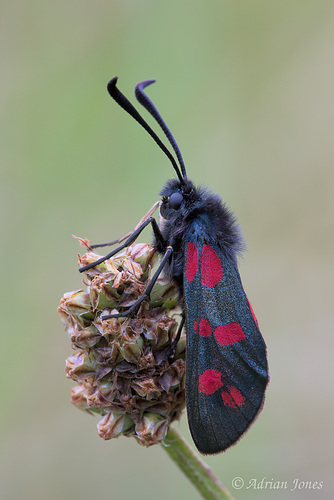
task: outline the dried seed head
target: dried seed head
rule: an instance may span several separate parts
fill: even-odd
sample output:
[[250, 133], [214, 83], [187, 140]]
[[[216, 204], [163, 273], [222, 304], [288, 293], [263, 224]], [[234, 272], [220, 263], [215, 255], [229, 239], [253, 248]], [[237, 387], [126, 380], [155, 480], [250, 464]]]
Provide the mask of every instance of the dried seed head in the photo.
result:
[[[76, 352], [66, 360], [65, 374], [78, 384], [72, 391], [72, 402], [77, 408], [92, 413], [98, 413], [102, 417], [98, 424], [98, 434], [105, 440], [121, 435], [134, 436], [141, 445], [148, 446], [161, 442], [164, 438], [172, 421], [179, 418], [185, 404], [184, 376], [185, 372], [185, 343], [182, 337], [171, 360], [166, 359], [177, 330], [177, 324], [173, 316], [177, 314], [178, 291], [176, 286], [163, 277], [157, 281], [148, 300], [143, 302], [134, 317], [114, 318], [102, 321], [101, 313], [120, 312], [129, 307], [142, 295], [147, 286], [152, 268], [157, 258], [154, 249], [146, 244], [134, 244], [116, 256], [85, 272], [86, 289], [65, 293], [60, 302], [58, 310]], [[79, 258], [80, 267], [95, 261], [101, 256], [90, 252]]]

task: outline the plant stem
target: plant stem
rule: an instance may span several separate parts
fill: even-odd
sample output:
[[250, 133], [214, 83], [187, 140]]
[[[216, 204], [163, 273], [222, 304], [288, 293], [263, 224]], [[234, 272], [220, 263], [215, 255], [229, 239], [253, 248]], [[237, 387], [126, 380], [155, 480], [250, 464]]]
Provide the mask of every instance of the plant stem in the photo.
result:
[[205, 500], [233, 500], [233, 497], [227, 489], [222, 484], [207, 465], [202, 460], [198, 455], [175, 429], [170, 428], [164, 441], [163, 447], [170, 456], [190, 480], [200, 493]]

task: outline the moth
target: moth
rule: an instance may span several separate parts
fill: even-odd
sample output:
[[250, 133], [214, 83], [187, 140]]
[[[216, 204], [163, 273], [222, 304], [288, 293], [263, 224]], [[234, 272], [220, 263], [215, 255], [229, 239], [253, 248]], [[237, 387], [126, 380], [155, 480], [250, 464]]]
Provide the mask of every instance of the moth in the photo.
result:
[[133, 242], [147, 225], [151, 224], [154, 238], [153, 245], [161, 257], [160, 263], [144, 293], [131, 307], [117, 314], [105, 315], [102, 319], [131, 315], [135, 314], [141, 302], [149, 296], [156, 281], [162, 273], [177, 284], [183, 313], [174, 345], [180, 337], [182, 329], [186, 328], [186, 395], [188, 422], [194, 442], [199, 451], [204, 454], [214, 454], [225, 450], [235, 443], [247, 430], [262, 409], [266, 388], [269, 378], [265, 343], [260, 332], [257, 320], [243, 288], [238, 269], [237, 257], [244, 245], [239, 227], [234, 216], [218, 195], [203, 187], [197, 187], [187, 176], [185, 165], [179, 147], [155, 106], [143, 90], [156, 80], [148, 80], [135, 85], [135, 95], [140, 104], [151, 114], [167, 138], [175, 157], [135, 108], [116, 86], [117, 76], [109, 82], [107, 89], [111, 97], [145, 129], [169, 159], [177, 176], [169, 180], [161, 189], [160, 218], [164, 223], [158, 224], [151, 213], [147, 215], [122, 245], [98, 260], [78, 270], [82, 272], [99, 264]]

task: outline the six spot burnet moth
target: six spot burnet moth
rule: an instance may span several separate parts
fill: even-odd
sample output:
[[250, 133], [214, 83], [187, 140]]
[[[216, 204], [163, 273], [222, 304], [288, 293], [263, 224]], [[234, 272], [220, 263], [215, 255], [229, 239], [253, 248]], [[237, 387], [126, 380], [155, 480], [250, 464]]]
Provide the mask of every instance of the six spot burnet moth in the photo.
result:
[[174, 345], [178, 340], [185, 324], [187, 340], [186, 385], [187, 414], [192, 437], [199, 451], [205, 454], [213, 454], [225, 450], [239, 439], [258, 415], [263, 405], [265, 390], [269, 379], [265, 344], [260, 332], [256, 318], [244, 292], [237, 266], [237, 255], [243, 248], [241, 235], [234, 216], [222, 202], [220, 197], [201, 187], [197, 187], [188, 179], [180, 151], [172, 135], [154, 105], [144, 92], [144, 88], [156, 80], [149, 80], [138, 84], [135, 89], [136, 98], [154, 118], [166, 136], [176, 155], [179, 165], [168, 149], [134, 107], [116, 86], [116, 76], [108, 83], [108, 90], [112, 98], [146, 130], [171, 161], [178, 177], [168, 181], [161, 191], [160, 224], [150, 215], [132, 233], [122, 246], [117, 248], [101, 259], [79, 269], [82, 272], [102, 262], [133, 242], [147, 225], [151, 224], [154, 234], [154, 247], [162, 257], [160, 264], [144, 294], [135, 304], [123, 312], [101, 318], [126, 316], [135, 313], [140, 303], [148, 297], [158, 276], [163, 273], [178, 284], [183, 315]]

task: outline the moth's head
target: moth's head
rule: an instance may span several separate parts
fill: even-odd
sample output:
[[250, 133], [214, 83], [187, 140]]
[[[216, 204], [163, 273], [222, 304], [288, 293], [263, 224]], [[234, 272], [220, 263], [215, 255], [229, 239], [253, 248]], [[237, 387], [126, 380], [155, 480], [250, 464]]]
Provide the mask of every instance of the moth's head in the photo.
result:
[[159, 194], [162, 196], [162, 203], [160, 207], [160, 212], [161, 216], [165, 219], [169, 219], [176, 218], [183, 213], [189, 206], [193, 197], [194, 192], [195, 188], [192, 182], [186, 179], [181, 183], [179, 179], [172, 179], [168, 181]]

